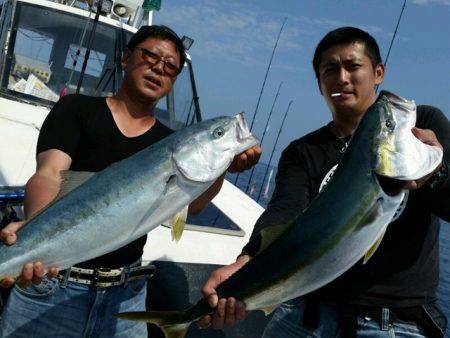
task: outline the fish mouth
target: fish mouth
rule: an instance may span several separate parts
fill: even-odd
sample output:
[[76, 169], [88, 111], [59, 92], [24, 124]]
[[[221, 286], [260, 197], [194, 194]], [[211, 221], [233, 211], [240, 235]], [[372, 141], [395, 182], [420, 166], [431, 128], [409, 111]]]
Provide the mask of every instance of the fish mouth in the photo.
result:
[[[420, 179], [433, 172], [442, 161], [442, 150], [438, 147], [426, 144], [421, 141], [412, 133], [411, 129], [416, 123], [416, 105], [414, 100], [408, 100], [389, 92], [383, 90], [380, 94], [381, 103], [387, 108], [380, 121], [381, 130], [379, 147], [377, 151], [378, 155], [378, 165], [375, 171], [378, 174], [385, 177], [402, 181], [408, 181]], [[388, 185], [393, 185], [390, 180]]]
[[241, 112], [235, 116], [236, 121], [237, 137], [239, 143], [243, 144], [244, 148], [244, 150], [249, 148], [259, 143], [259, 141], [251, 132], [248, 127], [244, 112]]
[[394, 196], [398, 195], [404, 190], [407, 183], [406, 181], [397, 179], [396, 178], [392, 178], [375, 173], [375, 176], [382, 190], [389, 196]]
[[403, 111], [412, 112], [416, 110], [416, 105], [414, 100], [408, 100], [404, 98], [390, 92], [384, 91], [379, 95], [384, 95], [384, 96], [389, 103], [396, 108], [401, 110]]
[[235, 116], [237, 123], [237, 127], [238, 135], [239, 139], [245, 139], [250, 136], [251, 136], [251, 133], [248, 127], [248, 125], [246, 121], [245, 114], [244, 112], [241, 112]]

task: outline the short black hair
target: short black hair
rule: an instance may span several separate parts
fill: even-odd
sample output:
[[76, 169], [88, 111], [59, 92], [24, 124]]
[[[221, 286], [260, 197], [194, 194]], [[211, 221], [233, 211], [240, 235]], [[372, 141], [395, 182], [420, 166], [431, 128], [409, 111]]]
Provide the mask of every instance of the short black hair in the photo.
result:
[[173, 42], [180, 57], [180, 72], [183, 67], [186, 60], [186, 56], [185, 49], [183, 45], [182, 41], [176, 33], [170, 28], [164, 25], [153, 25], [151, 26], [142, 26], [130, 39], [126, 47], [131, 51], [132, 51], [142, 42], [150, 38], [155, 38], [163, 40], [167, 40]]
[[313, 59], [313, 66], [317, 79], [319, 79], [319, 67], [323, 53], [332, 47], [338, 45], [349, 44], [358, 42], [363, 44], [365, 53], [370, 58], [374, 71], [382, 61], [380, 54], [379, 47], [375, 39], [368, 33], [358, 28], [352, 27], [342, 27], [331, 31], [325, 35], [316, 47]]

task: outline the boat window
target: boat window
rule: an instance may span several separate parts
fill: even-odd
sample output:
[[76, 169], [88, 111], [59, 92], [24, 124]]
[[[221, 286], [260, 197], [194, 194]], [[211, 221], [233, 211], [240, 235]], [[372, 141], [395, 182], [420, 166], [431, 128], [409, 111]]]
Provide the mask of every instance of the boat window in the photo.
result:
[[186, 222], [186, 229], [191, 230], [195, 230], [205, 232], [216, 233], [241, 237], [245, 236], [245, 232], [237, 225], [233, 222], [212, 203], [209, 203], [202, 212], [197, 215], [188, 215]]
[[[57, 101], [63, 88], [68, 94], [76, 91], [93, 24], [93, 16], [89, 19], [77, 15], [26, 3], [17, 3], [8, 49], [7, 58], [3, 72], [2, 90], [6, 90], [11, 94], [30, 100], [50, 105]], [[120, 55], [126, 43], [131, 36], [131, 32], [126, 32], [122, 43], [118, 43], [119, 29], [99, 22], [97, 26], [80, 92], [87, 95], [110, 95], [117, 90], [120, 70], [115, 67], [120, 63]]]
[[[263, 163], [259, 163], [255, 166], [255, 170], [252, 176], [251, 171], [245, 171], [239, 175], [236, 183], [236, 174], [226, 173], [226, 179], [234, 184], [243, 191], [248, 190], [247, 194], [265, 208], [266, 208], [274, 189], [276, 172], [277, 168], [273, 166], [268, 166]], [[202, 212], [197, 215], [188, 215], [186, 222], [186, 229], [191, 230], [214, 233], [224, 234], [238, 236], [245, 236], [245, 232], [219, 209], [213, 203], [209, 203]], [[247, 189], [248, 182], [250, 182], [249, 188]]]
[[[241, 237], [245, 236], [245, 232], [237, 225], [233, 222], [212, 203], [209, 203], [202, 212], [197, 215], [188, 215], [186, 221], [184, 229], [186, 230], [220, 234]], [[172, 227], [171, 226], [168, 221], [161, 225], [168, 227]]]
[[[87, 74], [98, 78], [101, 76], [104, 66], [106, 58], [106, 54], [100, 52], [95, 50], [91, 50], [89, 60], [85, 72]], [[79, 60], [84, 60], [87, 49], [83, 47], [79, 49], [79, 45], [71, 44], [67, 53], [66, 60], [64, 67], [71, 70], [73, 69], [77, 72], [80, 73], [82, 69], [82, 62], [77, 62], [74, 68], [73, 64], [77, 57], [77, 52]]]
[[[245, 171], [239, 175], [238, 179], [236, 182], [237, 174], [226, 173], [226, 179], [234, 184], [243, 191], [247, 191], [247, 194], [265, 208], [266, 208], [274, 189], [276, 172], [277, 168], [273, 166], [268, 166], [263, 163], [258, 163], [252, 175], [252, 171]], [[223, 234], [237, 236], [245, 236], [245, 232], [219, 209], [213, 203], [209, 203], [202, 212], [197, 215], [188, 215], [185, 228], [188, 230]], [[250, 184], [247, 190], [248, 183]]]

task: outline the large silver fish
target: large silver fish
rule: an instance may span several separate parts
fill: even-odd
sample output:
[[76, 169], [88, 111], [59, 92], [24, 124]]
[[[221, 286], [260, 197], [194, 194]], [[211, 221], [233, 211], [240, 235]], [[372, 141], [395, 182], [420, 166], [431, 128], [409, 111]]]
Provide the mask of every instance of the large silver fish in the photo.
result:
[[225, 172], [235, 156], [245, 150], [257, 144], [258, 140], [249, 132], [243, 113], [233, 117], [220, 117], [205, 121], [176, 132], [159, 142], [122, 161], [115, 163], [99, 173], [65, 172], [61, 192], [62, 196], [32, 219], [25, 223], [19, 231], [17, 243], [11, 246], [0, 243], [0, 277], [18, 275], [24, 263], [40, 260], [47, 266], [55, 266], [62, 269], [117, 249], [147, 233], [177, 213], [207, 190], [217, 178]]
[[[330, 182], [297, 219], [287, 224], [264, 229], [262, 233], [262, 247], [258, 254], [247, 264], [219, 286], [217, 291], [219, 298], [232, 296], [245, 302], [247, 310], [262, 309], [272, 309], [283, 302], [316, 290], [338, 277], [363, 257], [369, 258], [404, 197], [405, 192], [400, 189], [395, 195], [386, 194], [380, 183], [380, 176], [398, 180], [413, 180], [424, 176], [434, 170], [442, 160], [442, 149], [424, 144], [415, 138], [411, 131], [416, 119], [416, 107], [414, 101], [409, 101], [387, 92], [382, 92], [376, 102], [365, 114], [359, 125], [343, 158]], [[151, 322], [160, 326], [168, 337], [183, 337], [190, 323], [211, 312], [207, 300], [203, 299], [186, 311], [122, 313], [116, 316], [121, 318]]]

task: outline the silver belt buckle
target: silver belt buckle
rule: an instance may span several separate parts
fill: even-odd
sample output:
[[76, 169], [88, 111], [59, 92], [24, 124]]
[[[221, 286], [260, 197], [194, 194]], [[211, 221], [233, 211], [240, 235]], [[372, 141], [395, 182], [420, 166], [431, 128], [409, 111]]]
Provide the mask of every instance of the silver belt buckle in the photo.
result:
[[[94, 270], [93, 278], [92, 282], [92, 286], [98, 288], [104, 288], [114, 286], [121, 285], [125, 282], [126, 269], [124, 268], [113, 269], [105, 268], [100, 268]], [[99, 278], [102, 277], [118, 277], [116, 276], [120, 276], [120, 281], [103, 282], [99, 282]]]
[[[76, 277], [72, 277], [71, 275], [72, 271], [78, 275], [83, 274], [91, 274], [95, 271], [91, 269], [84, 269], [76, 267], [71, 267], [67, 270], [69, 270], [66, 275], [67, 277], [67, 281], [73, 282], [86, 285], [90, 285], [91, 281], [90, 280]], [[60, 281], [64, 280], [64, 276], [60, 275], [57, 276], [60, 280]]]
[[[127, 275], [129, 268], [124, 267], [115, 269], [105, 268], [91, 269], [87, 269], [76, 267], [71, 267], [67, 275], [67, 280], [73, 282], [91, 286], [95, 288], [105, 288], [124, 284], [126, 280]], [[121, 278], [117, 281], [100, 281], [100, 278], [119, 277]], [[87, 279], [83, 278], [79, 278], [81, 274], [82, 275], [89, 275], [93, 277]], [[61, 275], [57, 275], [61, 282], [65, 277]], [[70, 276], [73, 271], [75, 277]]]

